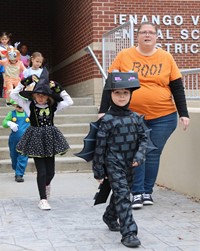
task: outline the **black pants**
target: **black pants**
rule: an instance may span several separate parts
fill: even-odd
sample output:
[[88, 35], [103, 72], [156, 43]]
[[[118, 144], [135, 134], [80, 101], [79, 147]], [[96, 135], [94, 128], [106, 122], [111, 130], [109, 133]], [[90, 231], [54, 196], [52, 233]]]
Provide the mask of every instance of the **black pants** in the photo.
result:
[[34, 162], [36, 167], [37, 173], [37, 182], [40, 198], [41, 199], [47, 199], [46, 192], [46, 186], [48, 186], [53, 178], [55, 174], [55, 156], [51, 157], [39, 158], [34, 158]]
[[3, 97], [3, 82], [4, 84], [3, 76], [2, 72], [0, 72], [0, 98]]

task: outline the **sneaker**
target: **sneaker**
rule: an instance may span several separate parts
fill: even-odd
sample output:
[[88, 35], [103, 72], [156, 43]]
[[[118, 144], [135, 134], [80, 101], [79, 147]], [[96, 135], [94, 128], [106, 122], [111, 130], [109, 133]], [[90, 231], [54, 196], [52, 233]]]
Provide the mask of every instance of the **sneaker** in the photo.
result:
[[151, 194], [143, 194], [142, 197], [143, 201], [143, 205], [153, 205], [154, 204]]
[[105, 217], [105, 215], [103, 215], [103, 219], [104, 223], [108, 226], [109, 230], [112, 231], [116, 232], [120, 231], [120, 226], [118, 222], [116, 221], [110, 222], [108, 218]]
[[50, 183], [47, 187], [46, 185], [46, 194], [48, 200], [50, 197], [51, 188]]
[[24, 180], [23, 176], [17, 175], [15, 177], [15, 181], [18, 182], [24, 182]]
[[51, 207], [46, 199], [42, 199], [42, 201], [41, 199], [38, 205], [38, 207], [42, 210], [51, 210]]
[[142, 196], [141, 194], [136, 194], [138, 195], [133, 195], [132, 206], [133, 209], [139, 209], [143, 207], [143, 203]]
[[127, 247], [137, 247], [142, 244], [141, 243], [140, 241], [136, 235], [132, 234], [133, 235], [130, 235], [126, 237], [121, 240], [122, 244]]

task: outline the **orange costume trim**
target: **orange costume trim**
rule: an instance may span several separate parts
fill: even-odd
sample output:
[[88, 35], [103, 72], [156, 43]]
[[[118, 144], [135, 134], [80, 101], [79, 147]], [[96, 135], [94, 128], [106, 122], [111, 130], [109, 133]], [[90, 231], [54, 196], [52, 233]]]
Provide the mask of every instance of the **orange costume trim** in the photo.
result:
[[115, 59], [109, 69], [109, 72], [116, 70], [123, 72], [133, 71], [138, 73], [138, 78], [140, 82], [141, 88], [133, 92], [132, 97], [130, 104], [130, 109], [135, 112], [145, 115], [145, 119], [148, 120], [158, 118], [172, 113], [176, 111], [175, 105], [173, 101], [172, 94], [169, 85], [170, 81], [172, 81], [182, 77], [177, 65], [171, 54], [159, 48], [152, 56], [144, 56], [138, 53], [135, 46], [130, 48], [125, 49], [120, 52]]

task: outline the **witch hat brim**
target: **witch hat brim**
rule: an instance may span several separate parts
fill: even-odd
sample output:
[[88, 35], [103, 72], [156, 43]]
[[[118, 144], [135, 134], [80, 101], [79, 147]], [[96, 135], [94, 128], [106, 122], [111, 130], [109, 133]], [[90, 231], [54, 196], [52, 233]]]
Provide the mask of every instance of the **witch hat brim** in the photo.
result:
[[44, 67], [38, 82], [33, 81], [31, 84], [24, 88], [24, 90], [19, 93], [21, 96], [27, 99], [31, 100], [33, 99], [32, 96], [34, 93], [37, 93], [46, 95], [52, 98], [56, 101], [59, 102], [63, 100], [60, 96], [59, 94], [55, 93], [54, 92], [50, 87], [49, 82], [50, 84], [49, 78], [49, 74], [48, 70]]

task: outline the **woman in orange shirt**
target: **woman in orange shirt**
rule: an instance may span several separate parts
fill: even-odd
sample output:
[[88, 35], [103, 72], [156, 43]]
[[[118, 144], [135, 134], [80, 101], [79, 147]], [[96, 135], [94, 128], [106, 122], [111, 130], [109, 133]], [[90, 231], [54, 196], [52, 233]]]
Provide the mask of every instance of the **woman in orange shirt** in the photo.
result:
[[[133, 197], [132, 208], [135, 209], [141, 208], [145, 205], [153, 205], [152, 193], [159, 169], [160, 157], [165, 144], [170, 136], [176, 128], [177, 124], [177, 111], [179, 116], [179, 121], [184, 130], [186, 130], [189, 124], [189, 120], [183, 84], [182, 85], [181, 74], [176, 63], [171, 54], [165, 51], [160, 48], [156, 48], [157, 28], [153, 23], [147, 22], [140, 23], [137, 33], [138, 45], [121, 51], [115, 59], [109, 69], [110, 74], [114, 70], [118, 70], [122, 72], [132, 71], [137, 72], [141, 87], [133, 93], [130, 105], [131, 110], [145, 116], [145, 121], [147, 125], [151, 130], [151, 139], [157, 148], [147, 153], [145, 163], [135, 169], [135, 173], [132, 190]], [[99, 113], [99, 118], [106, 112], [109, 107], [110, 101], [110, 94], [106, 91], [104, 91], [102, 97]]]

